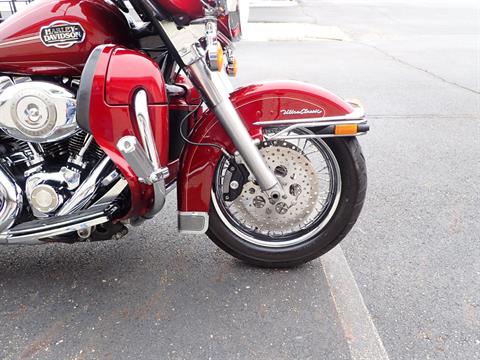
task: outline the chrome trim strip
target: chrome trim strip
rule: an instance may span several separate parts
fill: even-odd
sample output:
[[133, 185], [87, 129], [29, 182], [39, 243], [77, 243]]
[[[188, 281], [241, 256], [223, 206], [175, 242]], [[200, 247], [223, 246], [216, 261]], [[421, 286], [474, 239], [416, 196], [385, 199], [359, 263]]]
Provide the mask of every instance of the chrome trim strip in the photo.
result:
[[14, 40], [4, 42], [0, 43], [0, 47], [2, 47], [16, 44], [24, 42], [33, 41], [37, 40], [40, 41], [40, 37], [37, 35], [35, 36], [25, 37], [25, 38]]
[[360, 133], [344, 135], [328, 134], [312, 134], [298, 135], [280, 136], [276, 136], [279, 134], [276, 134], [272, 136], [264, 136], [266, 140], [280, 140], [301, 139], [305, 139], [324, 138], [345, 137], [353, 137], [365, 135], [368, 133], [364, 132], [360, 132]]
[[[334, 121], [322, 122], [321, 124], [317, 122], [311, 122], [299, 123], [283, 128], [278, 132], [272, 136], [264, 135], [265, 138], [270, 140], [275, 139], [289, 139], [312, 138], [342, 137], [355, 136], [365, 134], [367, 132], [359, 132], [355, 134], [346, 135], [328, 134], [301, 134], [288, 135], [288, 133], [295, 129], [300, 128], [314, 128], [332, 126], [346, 124], [367, 124], [366, 120], [355, 120], [351, 121], [340, 121], [336, 122]], [[281, 135], [286, 134], [286, 137]]]
[[178, 212], [178, 229], [181, 234], [204, 234], [208, 230], [209, 224], [209, 217], [208, 213], [200, 212]]
[[335, 116], [315, 118], [293, 119], [285, 120], [263, 121], [255, 122], [254, 125], [258, 126], [267, 127], [271, 127], [284, 126], [305, 123], [310, 123], [315, 122], [316, 126], [333, 125], [327, 122], [334, 122], [334, 124], [338, 124], [345, 123], [355, 123], [352, 121], [358, 121], [358, 123], [364, 121], [365, 115], [365, 110], [361, 107], [355, 107], [354, 111], [350, 113], [343, 116]]
[[[307, 127], [322, 127], [334, 125], [353, 124], [360, 124], [368, 122], [364, 119], [350, 120], [328, 121], [309, 121], [312, 119], [304, 119], [303, 121], [299, 121], [291, 124], [286, 124], [285, 126], [291, 125], [288, 127], [300, 127], [298, 126]], [[281, 125], [275, 124], [275, 125], [271, 127], [277, 127]]]

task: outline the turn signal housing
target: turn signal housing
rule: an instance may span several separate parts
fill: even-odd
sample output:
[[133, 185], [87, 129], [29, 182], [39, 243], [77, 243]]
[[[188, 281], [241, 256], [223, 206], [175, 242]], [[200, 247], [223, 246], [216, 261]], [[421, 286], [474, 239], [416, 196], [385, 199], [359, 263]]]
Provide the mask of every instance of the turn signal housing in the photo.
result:
[[228, 48], [226, 53], [227, 55], [227, 64], [226, 71], [228, 75], [232, 77], [236, 77], [238, 69], [238, 65], [236, 57], [233, 54], [233, 53], [232, 49]]
[[238, 67], [237, 59], [233, 57], [233, 61], [229, 61], [227, 66], [226, 69], [227, 74], [232, 77], [237, 77]]
[[224, 56], [223, 49], [220, 43], [217, 41], [216, 45], [212, 45], [208, 47], [207, 54], [207, 63], [211, 71], [220, 71], [223, 67], [223, 58]]

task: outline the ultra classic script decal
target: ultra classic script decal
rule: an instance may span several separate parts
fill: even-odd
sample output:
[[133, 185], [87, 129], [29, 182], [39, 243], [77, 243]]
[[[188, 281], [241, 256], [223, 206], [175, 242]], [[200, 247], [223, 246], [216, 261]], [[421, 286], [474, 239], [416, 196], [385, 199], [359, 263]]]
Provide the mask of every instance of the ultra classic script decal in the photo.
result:
[[309, 109], [303, 108], [305, 109], [298, 110], [288, 109], [284, 109], [280, 110], [283, 116], [284, 115], [300, 115], [313, 114], [324, 115], [324, 110], [322, 109]]
[[67, 48], [71, 47], [75, 44], [83, 42], [85, 38], [85, 31], [82, 26], [78, 23], [70, 23], [63, 21], [55, 21], [49, 25], [45, 26], [40, 29], [40, 38], [43, 44], [48, 47]]

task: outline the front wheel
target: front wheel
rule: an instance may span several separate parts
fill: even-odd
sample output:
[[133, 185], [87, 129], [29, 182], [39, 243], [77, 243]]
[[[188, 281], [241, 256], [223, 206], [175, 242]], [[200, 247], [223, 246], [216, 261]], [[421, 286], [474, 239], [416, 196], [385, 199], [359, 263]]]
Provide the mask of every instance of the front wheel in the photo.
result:
[[[223, 158], [218, 164], [212, 190], [212, 202], [208, 235], [215, 244], [235, 257], [255, 265], [267, 267], [290, 267], [310, 261], [324, 254], [340, 242], [356, 222], [364, 202], [367, 181], [365, 161], [359, 144], [356, 138], [333, 138], [325, 140], [312, 138], [301, 138], [293, 140], [276, 140], [263, 142], [260, 150], [266, 162], [274, 172], [284, 189], [285, 195], [277, 202], [270, 202], [244, 167], [229, 162], [228, 158]], [[307, 130], [296, 130], [299, 136], [307, 134]]]

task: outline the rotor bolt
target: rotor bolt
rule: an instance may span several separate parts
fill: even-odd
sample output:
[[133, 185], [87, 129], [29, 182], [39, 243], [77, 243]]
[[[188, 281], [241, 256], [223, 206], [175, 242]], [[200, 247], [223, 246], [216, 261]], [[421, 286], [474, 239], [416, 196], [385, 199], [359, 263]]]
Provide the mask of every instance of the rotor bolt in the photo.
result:
[[299, 196], [302, 191], [302, 189], [300, 185], [298, 184], [291, 184], [289, 188], [289, 192], [291, 195], [296, 197]]
[[277, 176], [283, 177], [287, 176], [288, 171], [286, 167], [282, 165], [275, 167], [274, 174]]
[[280, 202], [276, 204], [275, 209], [277, 212], [278, 213], [282, 215], [287, 213], [288, 209], [288, 205], [287, 204], [283, 202]]
[[264, 207], [266, 203], [265, 199], [261, 196], [256, 196], [253, 200], [253, 205], [257, 208], [262, 208]]

